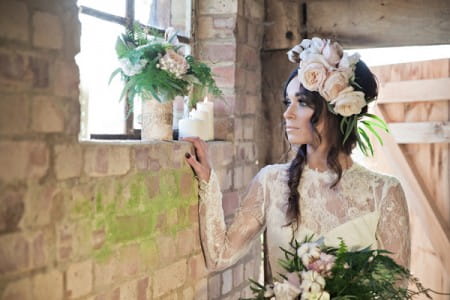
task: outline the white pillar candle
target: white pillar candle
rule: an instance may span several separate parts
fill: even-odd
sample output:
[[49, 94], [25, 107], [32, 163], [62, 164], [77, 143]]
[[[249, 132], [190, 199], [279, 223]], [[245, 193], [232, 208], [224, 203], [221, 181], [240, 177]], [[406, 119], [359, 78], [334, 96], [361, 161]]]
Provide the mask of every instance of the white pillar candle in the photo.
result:
[[179, 139], [186, 137], [195, 136], [199, 136], [200, 138], [204, 125], [204, 121], [199, 119], [193, 119], [185, 118], [180, 120], [179, 120], [178, 124], [179, 132]]
[[197, 105], [197, 109], [200, 110], [206, 111], [208, 114], [208, 125], [207, 123], [208, 129], [208, 140], [214, 140], [214, 103], [209, 101], [208, 100], [206, 96], [203, 102], [198, 102]]
[[206, 141], [209, 140], [209, 135], [208, 120], [209, 122], [208, 112], [203, 110], [199, 110], [193, 109], [190, 114], [190, 118], [192, 119], [196, 119], [204, 121], [203, 122], [202, 129], [199, 136], [202, 139]]

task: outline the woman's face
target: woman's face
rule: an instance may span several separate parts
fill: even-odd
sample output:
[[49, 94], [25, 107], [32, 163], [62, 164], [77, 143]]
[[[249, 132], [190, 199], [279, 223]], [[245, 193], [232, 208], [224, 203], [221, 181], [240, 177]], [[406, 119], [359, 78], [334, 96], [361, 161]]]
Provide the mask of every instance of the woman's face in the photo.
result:
[[314, 110], [303, 100], [305, 95], [297, 95], [300, 87], [300, 83], [296, 75], [288, 84], [286, 91], [287, 95], [285, 101], [287, 105], [287, 108], [283, 115], [286, 122], [286, 130], [289, 142], [292, 144], [296, 144], [300, 145], [304, 144], [308, 144], [312, 145], [314, 141], [314, 137], [311, 120]]

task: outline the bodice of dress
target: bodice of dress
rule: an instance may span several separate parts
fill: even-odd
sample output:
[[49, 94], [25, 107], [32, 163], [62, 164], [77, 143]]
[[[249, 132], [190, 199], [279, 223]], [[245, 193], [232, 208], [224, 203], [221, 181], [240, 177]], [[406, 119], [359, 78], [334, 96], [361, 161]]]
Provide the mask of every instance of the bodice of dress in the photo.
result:
[[273, 276], [283, 271], [277, 261], [283, 254], [279, 247], [289, 248], [289, 242], [293, 236], [301, 242], [306, 235], [314, 234], [314, 238], [323, 238], [324, 243], [329, 246], [337, 246], [341, 237], [350, 248], [357, 249], [367, 247], [386, 249], [394, 253], [392, 258], [408, 268], [410, 255], [410, 242], [408, 212], [403, 190], [396, 178], [371, 171], [356, 163], [344, 171], [338, 184], [331, 188], [337, 175], [330, 171], [320, 172], [305, 166], [299, 185], [300, 203], [300, 223], [296, 230], [287, 224], [286, 214], [289, 189], [287, 185], [288, 176], [287, 172], [288, 164], [269, 165], [260, 170], [249, 185], [232, 222], [228, 228], [225, 224], [222, 206], [222, 196], [216, 174], [212, 171], [209, 181], [200, 181], [200, 202], [199, 206], [201, 239], [207, 266], [212, 270], [223, 269], [233, 264], [246, 253], [253, 239], [258, 237], [263, 230], [267, 229], [268, 256]]

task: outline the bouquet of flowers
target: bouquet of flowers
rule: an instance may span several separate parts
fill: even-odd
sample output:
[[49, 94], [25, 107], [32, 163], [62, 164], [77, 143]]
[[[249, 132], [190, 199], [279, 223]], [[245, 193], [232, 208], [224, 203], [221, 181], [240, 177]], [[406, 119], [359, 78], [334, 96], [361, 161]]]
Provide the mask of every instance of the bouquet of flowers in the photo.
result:
[[208, 92], [215, 96], [221, 96], [221, 92], [212, 76], [211, 69], [205, 64], [197, 60], [191, 55], [185, 56], [181, 54], [181, 45], [179, 45], [175, 30], [171, 28], [167, 28], [165, 38], [155, 33], [146, 32], [139, 24], [135, 24], [133, 29], [118, 37], [115, 49], [121, 66], [111, 74], [110, 82], [117, 74], [121, 74], [122, 78], [126, 83], [123, 89], [120, 99], [122, 99], [128, 94], [128, 99], [131, 109], [135, 95], [148, 95], [160, 102], [172, 101], [175, 96], [184, 96], [191, 94], [191, 101], [196, 102], [204, 97]]
[[[281, 248], [286, 258], [279, 261], [281, 265], [286, 271], [286, 275], [280, 274], [282, 280], [266, 286], [250, 279], [252, 290], [254, 294], [254, 299], [281, 299], [285, 300], [296, 299], [307, 299], [322, 300], [337, 299], [341, 300], [348, 299], [412, 299], [415, 295], [423, 294], [430, 298], [431, 289], [425, 289], [418, 280], [410, 274], [408, 270], [398, 264], [387, 255], [389, 252], [385, 250], [372, 250], [368, 248], [356, 251], [350, 251], [342, 239], [338, 248], [327, 247], [317, 242], [312, 242], [312, 236], [307, 238], [301, 243], [295, 240], [290, 242], [291, 250]], [[409, 282], [413, 283], [417, 289], [413, 291], [404, 286]]]

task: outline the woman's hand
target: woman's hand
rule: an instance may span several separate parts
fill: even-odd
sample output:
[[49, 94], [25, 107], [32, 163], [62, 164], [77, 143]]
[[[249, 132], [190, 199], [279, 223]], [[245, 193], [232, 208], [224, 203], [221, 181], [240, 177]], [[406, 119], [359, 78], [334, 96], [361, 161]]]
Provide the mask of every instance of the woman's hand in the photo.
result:
[[198, 137], [186, 137], [181, 139], [184, 141], [190, 142], [194, 145], [195, 155], [191, 155], [190, 153], [185, 153], [186, 160], [193, 169], [199, 179], [208, 182], [210, 177], [211, 169], [208, 159], [207, 145], [205, 141], [204, 141]]

